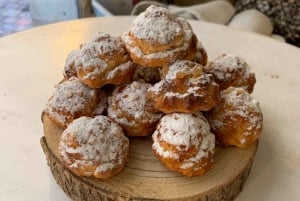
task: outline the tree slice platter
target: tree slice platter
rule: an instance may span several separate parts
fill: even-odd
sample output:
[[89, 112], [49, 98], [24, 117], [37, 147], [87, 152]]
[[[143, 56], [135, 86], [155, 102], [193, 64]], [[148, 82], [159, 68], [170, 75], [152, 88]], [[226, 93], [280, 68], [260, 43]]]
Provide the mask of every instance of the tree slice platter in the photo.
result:
[[61, 164], [58, 158], [58, 143], [63, 130], [54, 123], [45, 115], [42, 116], [45, 136], [41, 138], [41, 144], [53, 175], [55, 179], [68, 196], [75, 200], [83, 200], [92, 201], [103, 200], [116, 201], [120, 200], [141, 201], [141, 200], [162, 201], [170, 200], [175, 201], [197, 201], [229, 201], [235, 199], [242, 189], [244, 184], [248, 177], [258, 145], [258, 142], [246, 149], [241, 149], [232, 147], [224, 148], [217, 147], [214, 157], [214, 162], [212, 168], [202, 176], [193, 177], [189, 178], [177, 173], [171, 172], [164, 167], [154, 156], [151, 149], [152, 143], [151, 137], [135, 138], [130, 138], [130, 148], [129, 159], [125, 168], [117, 175], [111, 178], [104, 180], [77, 176]]

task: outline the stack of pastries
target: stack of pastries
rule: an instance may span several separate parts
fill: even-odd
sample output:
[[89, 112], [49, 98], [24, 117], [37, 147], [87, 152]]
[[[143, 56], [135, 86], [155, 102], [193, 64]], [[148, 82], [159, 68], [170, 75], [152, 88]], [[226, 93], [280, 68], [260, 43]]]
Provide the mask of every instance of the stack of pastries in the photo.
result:
[[263, 116], [258, 102], [251, 95], [256, 81], [255, 76], [246, 62], [240, 57], [229, 54], [224, 54], [208, 63], [206, 51], [187, 21], [170, 13], [167, 9], [154, 6], [150, 6], [145, 11], [136, 17], [128, 31], [121, 36], [113, 36], [109, 34], [100, 32], [95, 34], [91, 40], [81, 45], [79, 49], [73, 51], [68, 55], [64, 68], [64, 79], [58, 83], [43, 112], [43, 116], [47, 116], [54, 123], [64, 130], [61, 136], [58, 149], [60, 161], [76, 175], [104, 179], [114, 176], [123, 169], [128, 159], [129, 142], [131, 137], [140, 137], [152, 135], [153, 142], [152, 149], [154, 154], [168, 169], [190, 177], [204, 174], [213, 164], [213, 158], [216, 144], [220, 146], [234, 146], [245, 149], [255, 143], [262, 131]]

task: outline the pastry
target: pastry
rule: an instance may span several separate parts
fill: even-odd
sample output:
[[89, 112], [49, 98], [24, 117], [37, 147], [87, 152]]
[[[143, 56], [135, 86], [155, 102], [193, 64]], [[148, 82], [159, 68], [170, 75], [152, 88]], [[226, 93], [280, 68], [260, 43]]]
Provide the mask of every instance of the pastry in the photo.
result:
[[207, 117], [210, 123], [212, 131], [216, 136], [217, 141], [223, 146], [227, 146], [231, 145], [236, 146], [240, 148], [246, 148], [253, 144], [258, 138], [262, 132], [263, 126], [263, 115], [257, 100], [251, 97], [251, 96], [247, 91], [242, 88], [229, 87], [221, 92], [221, 96], [220, 103], [216, 107], [209, 111]]
[[[198, 39], [187, 21], [170, 13], [167, 9], [152, 6], [135, 19], [128, 32], [119, 37], [100, 32], [95, 34], [92, 39], [69, 54], [64, 67], [64, 80], [56, 86], [54, 94], [50, 98], [42, 115], [44, 135], [41, 139], [41, 144], [54, 177], [57, 182], [72, 200], [190, 200], [233, 200], [241, 190], [248, 176], [258, 145], [257, 139], [262, 131], [262, 114], [257, 102], [250, 95], [256, 78], [241, 58], [231, 55], [224, 55], [207, 65], [207, 54], [202, 44]], [[188, 179], [184, 176], [197, 177]], [[216, 144], [222, 145], [216, 148]]]
[[100, 100], [100, 96], [99, 94], [101, 90], [97, 89], [92, 89], [85, 85], [76, 77], [72, 77], [67, 80], [63, 81], [57, 85], [56, 84], [55, 90], [53, 94], [50, 98], [45, 108], [44, 113], [49, 116], [49, 118], [62, 128], [66, 128], [68, 124], [72, 122], [73, 120], [82, 116], [94, 116], [94, 111], [98, 104]]
[[201, 175], [207, 171], [212, 165], [215, 146], [215, 136], [210, 132], [210, 128], [208, 123], [204, 116], [200, 113], [194, 114], [172, 113], [164, 116], [158, 123], [157, 128], [152, 136], [153, 140], [152, 148], [155, 155], [169, 170], [177, 172], [190, 177], [193, 176]]
[[211, 74], [205, 74], [203, 71], [203, 66], [197, 63], [189, 61], [177, 61], [170, 66], [163, 68], [162, 73], [163, 79], [148, 90], [147, 96], [153, 103], [156, 108], [161, 111], [165, 113], [180, 112], [188, 113], [198, 111], [208, 110], [215, 106], [218, 102], [220, 94], [219, 86], [215, 83]]
[[73, 76], [77, 76], [77, 67], [81, 65], [80, 62], [79, 56], [80, 50], [72, 50], [68, 55], [64, 66], [64, 70], [63, 74], [66, 79], [67, 79]]
[[119, 84], [131, 82], [132, 80], [135, 69], [135, 66], [131, 60], [128, 54], [120, 37], [115, 37], [105, 33], [99, 32], [94, 35], [92, 40], [82, 45], [80, 52], [79, 58], [81, 63], [77, 70], [77, 75], [80, 80], [85, 84], [92, 88], [99, 88], [107, 84]]
[[93, 118], [89, 117], [81, 117], [75, 120], [63, 131], [58, 149], [61, 162], [74, 173], [79, 176], [84, 176], [88, 177], [93, 176], [97, 178], [105, 179], [115, 175], [121, 171], [125, 165], [127, 159], [129, 147], [129, 140], [124, 134], [121, 127], [105, 116], [100, 115]]
[[189, 58], [194, 58], [196, 53], [196, 47], [197, 39], [189, 23], [184, 19], [170, 13], [168, 9], [152, 5], [147, 8], [146, 11], [137, 16], [134, 21], [128, 32], [123, 34], [122, 38], [131, 57], [134, 62], [145, 67], [162, 67], [167, 66], [177, 60]]
[[253, 91], [254, 86], [256, 82], [255, 74], [251, 71], [249, 65], [241, 58], [237, 56], [230, 54], [223, 54], [217, 58], [213, 61], [204, 69], [206, 73], [210, 73], [214, 76], [215, 80], [219, 85], [221, 90], [223, 90], [231, 86], [236, 87], [242, 87], [247, 91], [250, 93]]
[[118, 86], [115, 88], [112, 94], [109, 98], [108, 112], [108, 116], [116, 122], [123, 128], [126, 135], [129, 136], [144, 136], [152, 134], [155, 129], [157, 123], [162, 115], [159, 111], [155, 109], [151, 103], [146, 98], [146, 94], [147, 90], [151, 87], [151, 84], [146, 83], [139, 81], [135, 81], [131, 83]]

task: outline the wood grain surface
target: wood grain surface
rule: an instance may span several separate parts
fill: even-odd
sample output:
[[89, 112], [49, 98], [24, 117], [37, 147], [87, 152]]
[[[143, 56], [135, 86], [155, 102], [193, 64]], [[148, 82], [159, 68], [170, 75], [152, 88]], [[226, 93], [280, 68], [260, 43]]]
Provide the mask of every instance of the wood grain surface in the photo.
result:
[[119, 174], [109, 179], [105, 180], [83, 177], [79, 177], [64, 167], [58, 159], [57, 149], [59, 140], [62, 130], [56, 125], [44, 114], [43, 121], [45, 137], [41, 137], [41, 144], [54, 177], [57, 182], [68, 195], [74, 200], [165, 200], [178, 200], [219, 201], [223, 200], [225, 201], [234, 200], [241, 190], [250, 172], [251, 166], [259, 143], [257, 143], [247, 149], [240, 149], [232, 147], [224, 148], [217, 147], [212, 168], [208, 172], [201, 176], [189, 178], [177, 173], [168, 171], [154, 156], [151, 148], [152, 142], [151, 137], [134, 138], [130, 138], [130, 147], [129, 160], [123, 171]]

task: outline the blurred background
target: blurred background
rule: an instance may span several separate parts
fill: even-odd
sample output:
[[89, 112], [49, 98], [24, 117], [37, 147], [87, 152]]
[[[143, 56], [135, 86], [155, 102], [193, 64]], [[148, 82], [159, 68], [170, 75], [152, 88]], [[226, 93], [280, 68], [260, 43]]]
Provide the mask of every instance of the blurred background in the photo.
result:
[[221, 24], [246, 31], [254, 32], [258, 34], [269, 36], [275, 40], [288, 43], [300, 47], [300, 0], [210, 0], [163, 0], [153, 1], [131, 0], [0, 0], [0, 37], [1, 37], [38, 26], [62, 21], [95, 16], [132, 15], [137, 15], [145, 10], [149, 5], [154, 4], [168, 8], [172, 13], [190, 19], [197, 20], [201, 20], [213, 23]]

